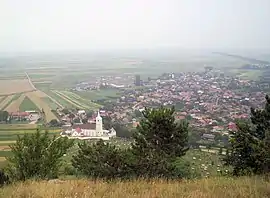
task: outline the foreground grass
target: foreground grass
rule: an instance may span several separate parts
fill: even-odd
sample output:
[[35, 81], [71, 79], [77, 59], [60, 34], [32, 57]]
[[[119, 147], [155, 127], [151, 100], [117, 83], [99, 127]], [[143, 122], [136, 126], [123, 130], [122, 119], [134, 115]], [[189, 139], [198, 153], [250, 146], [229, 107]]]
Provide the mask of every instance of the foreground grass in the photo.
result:
[[199, 198], [231, 198], [235, 197], [240, 198], [262, 198], [270, 197], [270, 183], [260, 178], [238, 178], [238, 179], [219, 177], [220, 178], [215, 178], [190, 181], [175, 181], [153, 180], [149, 182], [142, 180], [123, 182], [117, 181], [111, 182], [83, 180], [65, 180], [60, 182], [42, 181], [40, 182], [30, 181], [23, 183], [14, 184], [3, 188], [0, 192], [0, 197], [6, 198], [11, 197], [28, 197], [51, 198], [78, 197], [82, 198], [95, 197], [121, 198], [132, 197], [155, 198], [162, 197], [166, 198], [173, 197], [182, 198], [180, 197]]

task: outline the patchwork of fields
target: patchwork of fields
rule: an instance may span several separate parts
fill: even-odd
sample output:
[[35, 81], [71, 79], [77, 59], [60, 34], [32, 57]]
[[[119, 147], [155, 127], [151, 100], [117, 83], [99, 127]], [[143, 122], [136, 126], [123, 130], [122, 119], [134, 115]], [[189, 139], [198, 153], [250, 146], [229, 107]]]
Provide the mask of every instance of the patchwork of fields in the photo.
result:
[[[51, 80], [57, 81], [56, 77], [56, 73], [52, 73], [52, 71], [43, 71], [39, 70], [28, 73], [20, 72], [22, 73], [14, 73], [14, 75], [5, 75], [0, 76], [0, 110], [4, 110], [10, 113], [18, 112], [31, 111], [35, 111], [44, 112], [44, 119], [47, 123], [54, 119], [58, 120], [58, 118], [52, 110], [56, 110], [59, 108], [77, 108], [83, 110], [95, 110], [100, 109], [101, 105], [94, 103], [88, 98], [83, 97], [78, 94], [69, 91], [58, 89], [50, 89], [50, 83], [54, 82]], [[38, 88], [34, 87], [38, 85]]]

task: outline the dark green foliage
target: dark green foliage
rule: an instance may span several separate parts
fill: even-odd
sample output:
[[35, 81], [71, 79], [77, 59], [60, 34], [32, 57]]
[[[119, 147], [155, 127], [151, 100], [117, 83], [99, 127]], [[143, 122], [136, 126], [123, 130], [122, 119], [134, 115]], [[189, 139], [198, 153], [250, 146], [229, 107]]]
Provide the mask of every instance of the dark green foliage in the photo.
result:
[[53, 119], [49, 122], [49, 126], [52, 127], [61, 127], [62, 124], [55, 119]]
[[149, 150], [160, 153], [172, 158], [184, 156], [188, 149], [188, 124], [185, 120], [178, 123], [175, 122], [174, 113], [174, 108], [168, 109], [162, 107], [159, 109], [146, 109], [143, 113], [144, 118], [141, 120], [140, 124], [137, 128], [137, 133], [134, 134], [135, 143], [132, 145], [133, 149], [139, 153], [142, 153]]
[[112, 122], [111, 117], [107, 116], [104, 116], [102, 120], [103, 120], [103, 127], [106, 129], [111, 129], [113, 125]]
[[66, 115], [67, 115], [71, 112], [69, 110], [65, 108], [65, 109], [62, 110], [62, 112]]
[[116, 131], [116, 135], [117, 137], [126, 138], [131, 138], [133, 134], [133, 131], [132, 130], [127, 128], [125, 125], [124, 125], [116, 122], [112, 124], [112, 126]]
[[175, 167], [174, 162], [176, 158], [181, 157], [187, 153], [188, 147], [188, 123], [184, 121], [179, 123], [175, 123], [174, 112], [174, 108], [168, 109], [162, 107], [159, 109], [146, 109], [143, 113], [143, 118], [137, 128], [137, 133], [134, 134], [135, 143], [132, 146], [133, 152], [137, 159], [136, 164], [136, 169], [138, 172], [139, 176], [148, 177], [174, 177]]
[[177, 160], [187, 152], [188, 148], [188, 123], [184, 122], [176, 123], [174, 117], [174, 109], [159, 108], [161, 109], [146, 109], [143, 113], [143, 118], [134, 135], [134, 142], [131, 149], [124, 150], [99, 140], [96, 144], [90, 145], [84, 143], [79, 145], [79, 151], [77, 155], [73, 156], [72, 164], [77, 170], [90, 177], [99, 178], [99, 177], [108, 179], [115, 178], [126, 178], [139, 177], [148, 178], [159, 177], [172, 178], [185, 177], [188, 169], [187, 170], [188, 165], [180, 162]]
[[5, 174], [3, 170], [0, 170], [0, 187], [1, 187], [6, 184], [9, 184], [10, 183], [8, 175]]
[[229, 151], [226, 156], [225, 160], [226, 164], [233, 166], [233, 174], [238, 176], [248, 174], [265, 174], [270, 172], [270, 100], [268, 96], [266, 96], [266, 104], [264, 109], [251, 109], [251, 122], [245, 121], [240, 122], [240, 121], [237, 122], [238, 132], [231, 132], [230, 146]]
[[130, 172], [126, 166], [128, 162], [128, 158], [127, 153], [129, 151], [124, 151], [117, 148], [113, 145], [106, 143], [102, 140], [99, 140], [98, 142], [92, 145], [85, 143], [79, 144], [79, 151], [77, 155], [73, 156], [72, 164], [77, 170], [81, 172], [85, 175], [89, 177], [98, 178], [104, 178], [109, 179], [123, 177], [127, 176], [129, 172]]
[[0, 111], [0, 122], [7, 122], [9, 115], [10, 114], [6, 111]]
[[58, 137], [54, 136], [53, 138], [50, 138], [48, 132], [42, 133], [37, 129], [36, 133], [30, 134], [25, 134], [22, 136], [18, 136], [16, 144], [10, 146], [13, 155], [7, 158], [8, 162], [7, 172], [12, 180], [21, 180], [23, 181], [30, 178], [42, 179], [46, 179], [55, 178], [58, 176], [58, 171], [61, 165], [61, 158], [73, 144], [73, 141], [66, 138]]

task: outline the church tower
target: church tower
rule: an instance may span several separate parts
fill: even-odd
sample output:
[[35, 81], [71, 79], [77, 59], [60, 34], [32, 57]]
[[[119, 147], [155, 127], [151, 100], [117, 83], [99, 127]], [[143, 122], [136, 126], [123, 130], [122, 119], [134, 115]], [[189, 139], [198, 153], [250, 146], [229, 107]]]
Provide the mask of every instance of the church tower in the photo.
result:
[[96, 136], [103, 136], [103, 131], [102, 116], [101, 118], [100, 114], [98, 110], [98, 114], [96, 118]]

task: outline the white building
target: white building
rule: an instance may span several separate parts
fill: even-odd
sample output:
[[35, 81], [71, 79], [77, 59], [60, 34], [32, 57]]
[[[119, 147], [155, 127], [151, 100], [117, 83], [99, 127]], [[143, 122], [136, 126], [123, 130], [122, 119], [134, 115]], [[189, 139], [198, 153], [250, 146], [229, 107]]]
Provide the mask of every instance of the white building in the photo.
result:
[[103, 127], [102, 116], [101, 118], [99, 111], [98, 114], [96, 118], [96, 122], [95, 123], [91, 123], [74, 125], [63, 132], [60, 134], [63, 136], [68, 136], [69, 138], [86, 139], [99, 139], [108, 140], [111, 138], [116, 136], [116, 132], [113, 128], [109, 130], [104, 130]]

